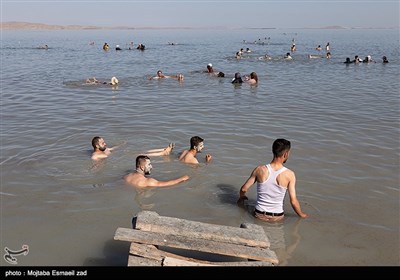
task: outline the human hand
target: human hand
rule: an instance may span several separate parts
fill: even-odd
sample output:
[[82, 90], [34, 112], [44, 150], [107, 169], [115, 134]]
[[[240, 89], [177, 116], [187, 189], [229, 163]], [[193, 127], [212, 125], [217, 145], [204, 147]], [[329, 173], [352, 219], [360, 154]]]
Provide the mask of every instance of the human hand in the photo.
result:
[[206, 162], [210, 162], [212, 160], [212, 156], [209, 154], [208, 153], [205, 157]]
[[248, 200], [247, 196], [243, 196], [239, 198], [237, 202], [237, 204], [241, 205], [244, 204], [245, 199], [246, 200]]

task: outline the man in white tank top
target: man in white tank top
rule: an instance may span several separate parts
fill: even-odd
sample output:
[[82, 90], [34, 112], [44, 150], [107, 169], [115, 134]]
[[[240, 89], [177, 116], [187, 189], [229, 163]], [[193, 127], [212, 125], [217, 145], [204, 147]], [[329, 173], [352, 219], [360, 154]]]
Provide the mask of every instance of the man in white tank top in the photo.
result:
[[302, 218], [309, 217], [301, 209], [300, 204], [296, 196], [295, 184], [296, 182], [295, 173], [283, 165], [289, 157], [291, 145], [289, 140], [284, 139], [276, 139], [272, 145], [273, 159], [269, 164], [257, 166], [243, 185], [240, 190], [240, 196], [237, 204], [242, 204], [248, 199], [245, 194], [251, 186], [257, 183], [257, 199], [254, 213], [255, 217], [265, 221], [273, 222], [282, 220], [284, 217], [283, 203], [286, 192], [288, 189], [291, 204], [295, 212]]

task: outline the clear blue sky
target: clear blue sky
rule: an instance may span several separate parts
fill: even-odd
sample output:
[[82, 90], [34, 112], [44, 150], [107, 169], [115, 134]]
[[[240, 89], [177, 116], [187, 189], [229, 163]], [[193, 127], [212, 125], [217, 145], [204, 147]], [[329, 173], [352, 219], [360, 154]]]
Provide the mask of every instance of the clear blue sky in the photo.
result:
[[399, 0], [368, 1], [364, 0], [330, 0], [308, 1], [301, 0], [284, 1], [253, 0], [245, 1], [230, 1], [218, 0], [214, 1], [200, 0], [180, 0], [170, 1], [166, 0], [152, 1], [117, 0], [113, 1], [89, 0], [1, 0], [1, 22], [18, 21], [62, 25], [78, 24], [82, 25], [146, 27], [265, 27], [288, 28], [317, 27], [334, 26], [371, 28], [386, 28], [399, 27], [399, 19], [400, 15]]

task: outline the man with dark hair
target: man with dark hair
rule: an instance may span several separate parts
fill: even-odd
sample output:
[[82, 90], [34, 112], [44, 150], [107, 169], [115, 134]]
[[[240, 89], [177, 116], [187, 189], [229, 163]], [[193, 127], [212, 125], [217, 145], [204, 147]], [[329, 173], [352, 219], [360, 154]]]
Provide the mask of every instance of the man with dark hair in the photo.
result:
[[91, 157], [93, 161], [94, 160], [98, 160], [101, 159], [106, 158], [110, 155], [113, 150], [119, 147], [124, 144], [125, 144], [125, 142], [119, 145], [109, 148], [108, 148], [106, 143], [103, 138], [99, 136], [95, 136], [92, 140], [92, 145], [94, 150]]
[[[92, 140], [92, 145], [94, 150], [91, 156], [92, 160], [97, 160], [101, 159], [106, 158], [110, 155], [112, 151], [124, 144], [127, 142], [125, 140], [122, 144], [112, 147], [113, 148], [108, 148], [106, 143], [104, 139], [103, 138], [99, 136], [95, 136]], [[165, 148], [156, 149], [148, 150], [145, 155], [152, 156], [166, 156], [170, 155], [172, 151], [175, 146], [175, 143], [171, 143]]]
[[[197, 158], [196, 157], [197, 153], [201, 153], [204, 147], [204, 139], [198, 136], [193, 136], [190, 140], [190, 149], [188, 150], [184, 150], [181, 155], [180, 154], [179, 160], [185, 163], [195, 164], [199, 164], [199, 162]], [[207, 163], [211, 161], [212, 160], [212, 156], [210, 154], [206, 154], [205, 158], [206, 162]]]
[[265, 221], [274, 222], [282, 220], [284, 217], [283, 204], [286, 192], [287, 190], [289, 192], [290, 202], [295, 212], [302, 218], [309, 217], [301, 209], [300, 204], [296, 196], [296, 191], [295, 186], [296, 182], [295, 173], [283, 165], [289, 157], [291, 145], [290, 141], [283, 139], [276, 139], [272, 146], [273, 159], [269, 164], [257, 166], [243, 185], [240, 190], [240, 196], [237, 204], [244, 204], [244, 200], [248, 199], [245, 194], [252, 185], [257, 183], [257, 199], [254, 213], [255, 217]]
[[146, 177], [146, 175], [151, 175], [152, 165], [150, 159], [147, 155], [139, 155], [136, 159], [136, 170], [129, 174], [124, 177], [125, 182], [129, 184], [139, 188], [152, 187], [165, 187], [172, 186], [185, 181], [189, 179], [189, 176], [185, 175], [178, 178], [167, 181], [159, 181], [155, 179]]

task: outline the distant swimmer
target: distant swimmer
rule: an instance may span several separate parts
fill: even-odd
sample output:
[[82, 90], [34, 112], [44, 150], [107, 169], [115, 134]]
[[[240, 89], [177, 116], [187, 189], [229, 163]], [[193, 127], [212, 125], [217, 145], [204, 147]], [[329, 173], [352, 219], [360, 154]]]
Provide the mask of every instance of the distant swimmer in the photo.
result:
[[156, 76], [148, 78], [150, 79], [148, 80], [158, 79], [171, 78], [171, 76], [164, 75], [162, 71], [163, 70], [158, 70], [156, 74]]
[[110, 81], [110, 82], [105, 81], [101, 81], [97, 80], [94, 76], [93, 78], [89, 78], [86, 80], [86, 84], [94, 85], [97, 84], [103, 84], [114, 85], [112, 86], [118, 85], [119, 82], [117, 78], [116, 77], [112, 77]]
[[308, 55], [309, 60], [310, 59], [321, 58], [323, 57], [319, 55]]
[[316, 48], [317, 51], [321, 51], [322, 50], [321, 45], [318, 45]]
[[184, 80], [184, 75], [180, 73], [179, 74], [172, 76], [170, 76], [170, 78], [175, 79], [181, 82], [185, 81]]
[[37, 49], [46, 49], [47, 50], [49, 48], [47, 44], [46, 44], [42, 46], [37, 47], [39, 48]]
[[372, 59], [371, 55], [368, 55], [368, 57], [367, 55], [363, 61], [363, 63], [374, 63], [376, 62]]
[[153, 168], [151, 162], [150, 158], [146, 155], [140, 155], [136, 157], [136, 167], [135, 171], [129, 174], [124, 177], [124, 181], [128, 184], [138, 188], [155, 187], [167, 187], [175, 185], [188, 180], [190, 176], [185, 175], [178, 178], [166, 181], [159, 181], [153, 178], [149, 178], [145, 176], [150, 175]]
[[355, 55], [353, 62], [357, 64], [363, 61], [361, 58], [360, 59], [358, 55]]
[[104, 43], [103, 48], [103, 50], [108, 51], [110, 47], [109, 47], [108, 43]]
[[389, 62], [386, 56], [383, 56], [382, 58], [382, 62], [385, 63], [389, 63]]
[[222, 72], [218, 72], [214, 71], [213, 65], [210, 63], [206, 65], [207, 70], [205, 72], [218, 77], [225, 77], [225, 74]]
[[234, 84], [242, 84], [243, 82], [241, 75], [238, 71], [237, 73], [236, 71], [235, 76], [232, 80], [231, 83]]
[[[323, 56], [319, 55], [308, 55], [308, 58], [311, 59], [320, 58], [324, 58]], [[328, 52], [325, 57], [326, 58], [328, 59], [331, 58], [331, 54], [332, 53]]]
[[207, 72], [210, 73], [214, 73], [213, 65], [210, 63], [207, 65]]
[[246, 83], [250, 84], [251, 85], [256, 85], [258, 82], [258, 77], [256, 73], [257, 72], [251, 72], [249, 77], [248, 78], [247, 80], [246, 78]]
[[295, 38], [292, 39], [291, 52], [295, 52], [296, 50]]
[[266, 54], [265, 55], [258, 58], [260, 60], [272, 60], [272, 57], [270, 55]]
[[327, 43], [325, 49], [326, 47], [326, 52], [330, 52], [330, 43], [329, 42]]
[[116, 51], [121, 50], [121, 47], [118, 45], [117, 44], [115, 49], [118, 50]]
[[141, 51], [145, 50], [145, 45], [140, 43], [137, 47], [138, 50], [143, 50]]
[[350, 60], [350, 57], [347, 57], [344, 63], [346, 64], [350, 64], [354, 62]]
[[293, 59], [289, 52], [288, 53], [287, 52], [285, 56], [284, 54], [284, 59], [288, 60], [292, 60]]

